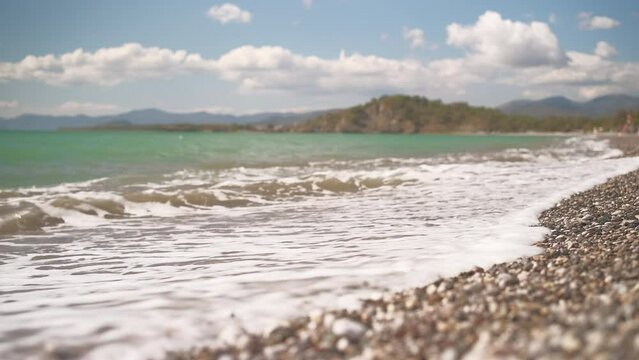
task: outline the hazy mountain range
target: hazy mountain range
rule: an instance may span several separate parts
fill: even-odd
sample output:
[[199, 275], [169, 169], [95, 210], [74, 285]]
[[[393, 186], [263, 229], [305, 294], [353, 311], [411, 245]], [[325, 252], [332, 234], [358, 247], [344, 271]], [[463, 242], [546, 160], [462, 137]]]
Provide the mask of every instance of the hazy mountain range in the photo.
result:
[[594, 118], [611, 116], [618, 112], [623, 110], [632, 111], [639, 109], [639, 97], [635, 97], [626, 95], [609, 95], [600, 97], [585, 102], [577, 102], [561, 96], [555, 97], [551, 97], [535, 101], [529, 100], [518, 100], [509, 102], [498, 107], [499, 110], [507, 114], [514, 115], [525, 115], [539, 118], [551, 116], [585, 117]]
[[[200, 125], [213, 124], [286, 124], [301, 123], [308, 120], [313, 119], [330, 112], [331, 110], [307, 112], [303, 113], [281, 112], [274, 112], [245, 115], [216, 114], [204, 112], [186, 113], [173, 113], [155, 109], [145, 109], [132, 111], [116, 115], [98, 116], [77, 115], [73, 116], [61, 116], [26, 114], [8, 119], [0, 118], [0, 130], [54, 130], [62, 128], [71, 128], [90, 127], [114, 124], [119, 126], [134, 125], [152, 125], [185, 124]], [[551, 97], [540, 100], [518, 100], [509, 102], [498, 107], [496, 109], [508, 115], [525, 115], [538, 118], [549, 117], [581, 117], [598, 118], [611, 116], [622, 110], [635, 111], [639, 109], [639, 97], [624, 95], [609, 95], [596, 98], [586, 102], [577, 102], [564, 97]]]
[[288, 124], [307, 120], [321, 114], [326, 111], [316, 111], [301, 113], [284, 112], [282, 113], [274, 112], [245, 115], [216, 114], [204, 112], [186, 113], [173, 113], [155, 109], [136, 110], [116, 115], [98, 116], [77, 115], [73, 116], [59, 116], [28, 114], [21, 115], [15, 118], [5, 119], [0, 118], [0, 129], [11, 130], [54, 130], [62, 128], [72, 128], [89, 127], [112, 124], [125, 125], [155, 125], [178, 124], [191, 124], [195, 125], [212, 124]]

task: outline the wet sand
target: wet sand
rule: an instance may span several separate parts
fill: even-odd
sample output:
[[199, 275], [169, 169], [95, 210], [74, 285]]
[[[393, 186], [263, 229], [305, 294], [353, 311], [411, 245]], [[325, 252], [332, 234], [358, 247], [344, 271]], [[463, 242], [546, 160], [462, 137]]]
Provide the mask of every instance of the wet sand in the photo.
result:
[[[238, 336], [236, 343], [229, 347], [196, 349], [187, 353], [173, 353], [166, 356], [170, 359], [332, 359], [355, 357], [361, 359], [461, 359], [520, 358], [551, 359], [562, 358], [639, 359], [639, 171], [633, 171], [563, 200], [539, 216], [540, 225], [551, 229], [550, 233], [536, 245], [543, 249], [541, 254], [495, 265], [486, 269], [476, 268], [453, 277], [439, 280], [425, 286], [365, 301], [358, 311], [328, 311], [295, 319], [267, 334], [245, 334]], [[611, 143], [630, 156], [639, 155], [639, 139], [635, 136], [611, 136]]]

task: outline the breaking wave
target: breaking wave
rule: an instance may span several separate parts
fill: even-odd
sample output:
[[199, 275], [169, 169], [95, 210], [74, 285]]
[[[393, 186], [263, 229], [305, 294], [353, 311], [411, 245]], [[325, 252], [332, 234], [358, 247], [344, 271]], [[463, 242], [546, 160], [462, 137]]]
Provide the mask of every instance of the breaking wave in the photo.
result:
[[159, 181], [143, 183], [122, 183], [121, 179], [102, 178], [85, 182], [64, 184], [52, 187], [19, 189], [0, 191], [0, 235], [39, 233], [55, 225], [84, 223], [95, 224], [97, 219], [108, 220], [154, 216], [173, 216], [215, 207], [230, 208], [256, 206], [284, 201], [294, 201], [305, 197], [334, 196], [364, 192], [380, 188], [402, 186], [417, 182], [427, 173], [435, 178], [438, 172], [445, 171], [447, 164], [490, 162], [531, 162], [552, 160], [563, 161], [583, 161], [589, 158], [607, 158], [620, 155], [619, 150], [609, 148], [606, 140], [591, 138], [569, 138], [559, 146], [537, 149], [514, 148], [490, 153], [465, 153], [426, 158], [381, 158], [377, 159], [311, 162], [303, 166], [260, 168], [236, 168], [217, 170], [184, 170], [165, 175]]

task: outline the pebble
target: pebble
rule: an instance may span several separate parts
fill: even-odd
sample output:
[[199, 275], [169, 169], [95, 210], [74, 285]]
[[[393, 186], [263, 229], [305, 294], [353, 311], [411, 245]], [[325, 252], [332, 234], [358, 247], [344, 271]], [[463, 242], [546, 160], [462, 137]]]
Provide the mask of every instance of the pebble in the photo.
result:
[[515, 285], [519, 282], [518, 281], [516, 277], [508, 273], [502, 273], [497, 276], [497, 282], [499, 287], [503, 288], [507, 286]]
[[561, 339], [561, 345], [562, 349], [570, 353], [574, 352], [579, 349], [581, 345], [580, 341], [572, 334], [568, 333], [568, 334], [563, 335]]
[[350, 344], [348, 339], [345, 337], [343, 337], [339, 339], [336, 345], [337, 350], [343, 352], [347, 349]]
[[362, 324], [353, 320], [345, 318], [341, 318], [334, 321], [332, 325], [332, 330], [333, 334], [339, 337], [345, 337], [351, 340], [359, 340], [363, 336], [366, 331], [366, 327]]

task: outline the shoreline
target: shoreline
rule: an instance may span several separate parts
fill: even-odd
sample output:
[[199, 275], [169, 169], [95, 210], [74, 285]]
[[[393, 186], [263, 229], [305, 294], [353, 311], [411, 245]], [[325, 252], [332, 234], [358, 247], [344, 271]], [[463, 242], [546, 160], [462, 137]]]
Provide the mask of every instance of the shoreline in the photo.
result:
[[[242, 334], [234, 345], [216, 348], [203, 348], [166, 354], [168, 359], [268, 358], [299, 359], [327, 359], [356, 357], [361, 359], [416, 358], [474, 359], [479, 358], [604, 358], [629, 359], [639, 357], [639, 169], [568, 197], [540, 214], [539, 223], [550, 230], [544, 239], [534, 244], [542, 249], [541, 254], [493, 265], [487, 269], [477, 268], [452, 277], [439, 279], [425, 286], [385, 295], [382, 299], [364, 300], [358, 310], [330, 310], [291, 320], [266, 334]], [[603, 136], [611, 141], [612, 146], [623, 151], [625, 156], [639, 155], [639, 138], [635, 136]]]
[[216, 129], [204, 128], [200, 129], [187, 126], [176, 127], [138, 126], [122, 128], [114, 127], [96, 128], [92, 127], [82, 128], [62, 128], [54, 130], [4, 130], [0, 129], [0, 131], [29, 132], [73, 133], [92, 132], [149, 132], [172, 133], [247, 133], [270, 134], [311, 134], [315, 135], [332, 134], [355, 135], [435, 135], [486, 136], [484, 135], [501, 136], [556, 136], [560, 137], [583, 136], [592, 136], [609, 138], [616, 137], [629, 137], [638, 136], [635, 134], [626, 134], [612, 131], [608, 132], [566, 131], [538, 131], [534, 130], [514, 132], [508, 131], [475, 131], [467, 132], [461, 131], [439, 132], [422, 133], [384, 132], [328, 132], [281, 131], [258, 129]]

